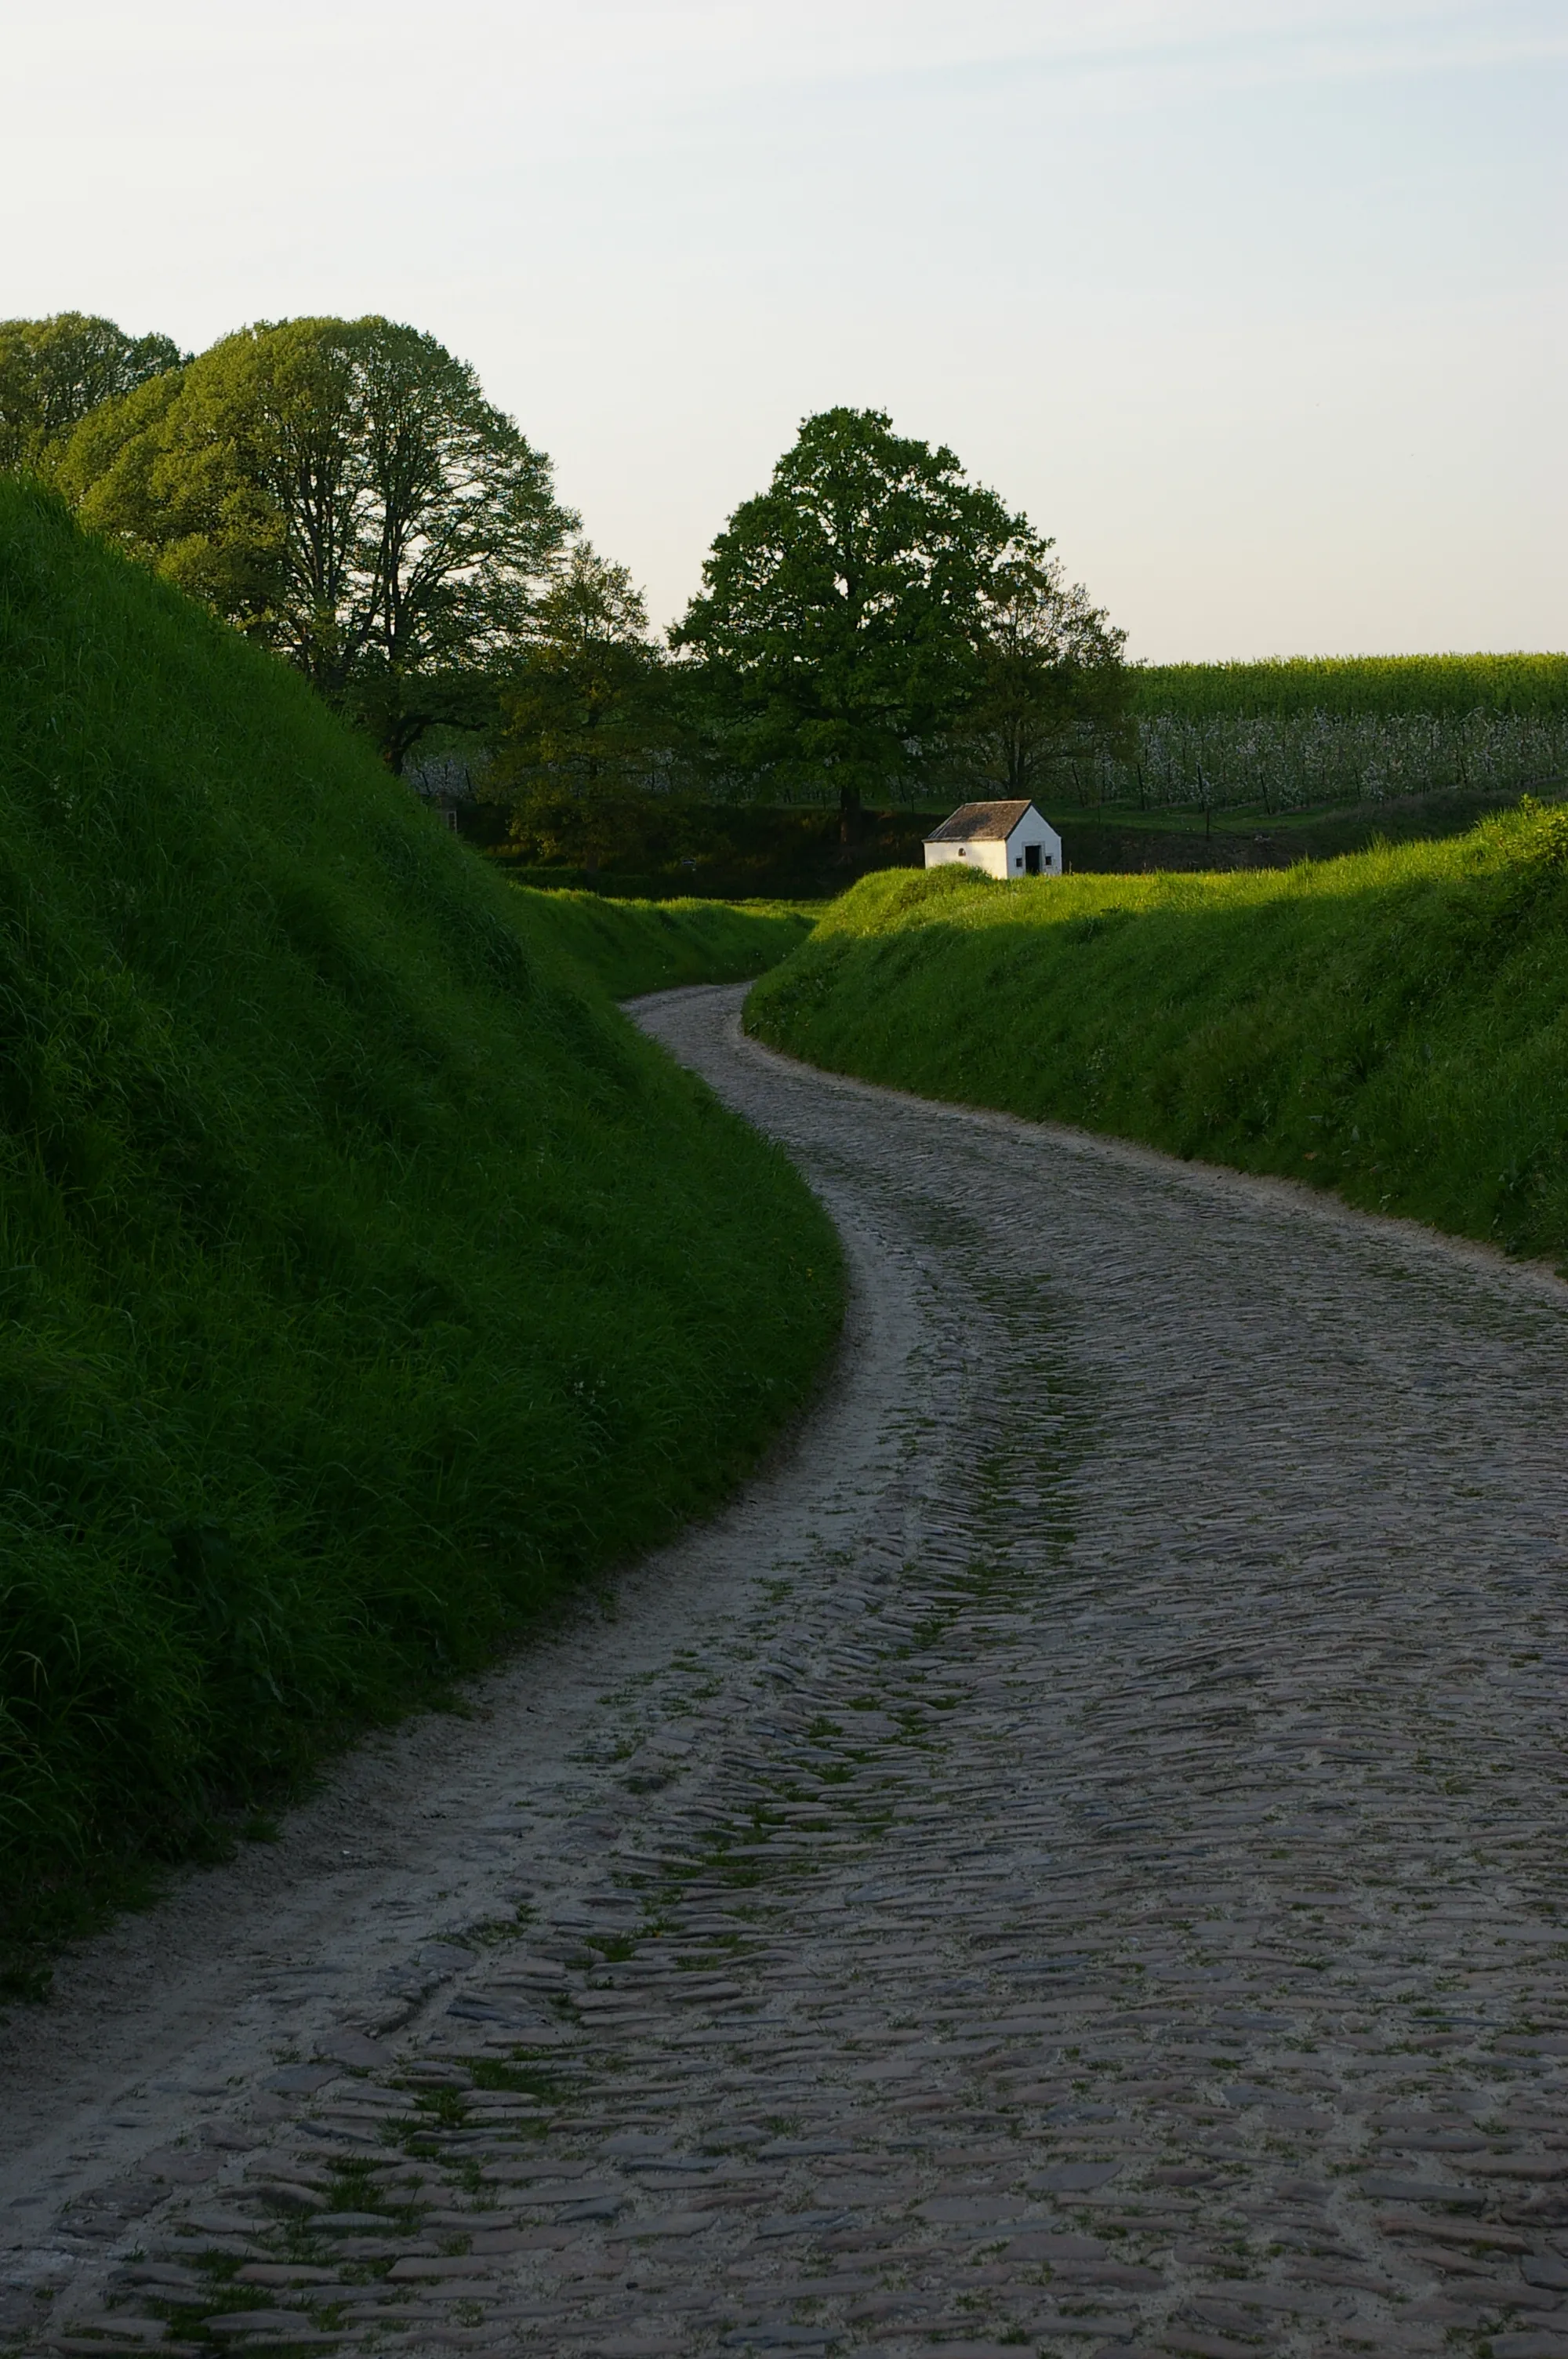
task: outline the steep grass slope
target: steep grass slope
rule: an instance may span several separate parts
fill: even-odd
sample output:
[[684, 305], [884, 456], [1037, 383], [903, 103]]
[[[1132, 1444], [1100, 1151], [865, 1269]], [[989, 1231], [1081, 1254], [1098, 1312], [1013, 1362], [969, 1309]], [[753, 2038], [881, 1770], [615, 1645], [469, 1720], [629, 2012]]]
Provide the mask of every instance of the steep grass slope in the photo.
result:
[[735, 904], [688, 898], [665, 901], [610, 899], [593, 892], [537, 890], [514, 886], [522, 897], [524, 931], [529, 941], [568, 962], [574, 971], [617, 999], [687, 984], [749, 981], [806, 940], [816, 918], [786, 903]]
[[954, 870], [869, 878], [825, 917], [809, 943], [752, 988], [745, 1019], [755, 1035], [820, 1064], [927, 1094], [1083, 1125], [1190, 1156], [1309, 1180], [1366, 1207], [1389, 1209], [1522, 1253], [1568, 1257], [1568, 813], [1527, 808], [1453, 840], [1386, 848], [1287, 871], [1206, 875], [1087, 876], [1000, 885]]
[[0, 1879], [12, 1940], [59, 1930], [76, 1897], [130, 1861], [189, 1848], [328, 1743], [478, 1659], [559, 1589], [713, 1504], [807, 1388], [838, 1320], [839, 1266], [828, 1223], [782, 1159], [529, 939], [520, 896], [439, 829], [283, 668], [80, 535], [49, 500], [0, 481]]

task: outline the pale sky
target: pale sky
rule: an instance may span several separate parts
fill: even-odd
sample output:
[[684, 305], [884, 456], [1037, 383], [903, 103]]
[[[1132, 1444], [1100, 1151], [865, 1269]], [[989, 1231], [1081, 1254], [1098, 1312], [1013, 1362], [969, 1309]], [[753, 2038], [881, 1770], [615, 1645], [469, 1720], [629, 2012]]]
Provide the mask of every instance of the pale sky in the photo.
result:
[[1429, 7], [1389, 0], [0, 0], [7, 131], [0, 154], [0, 318], [81, 308], [199, 346], [254, 318], [379, 311], [426, 328], [476, 365], [487, 391], [556, 462], [558, 486], [602, 552], [629, 563], [663, 622], [694, 592], [713, 532], [766, 477], [805, 412], [840, 401], [888, 408], [900, 430], [943, 442], [1043, 528], [1146, 658], [1568, 646], [1563, 377], [1568, 9], [1539, 0]]

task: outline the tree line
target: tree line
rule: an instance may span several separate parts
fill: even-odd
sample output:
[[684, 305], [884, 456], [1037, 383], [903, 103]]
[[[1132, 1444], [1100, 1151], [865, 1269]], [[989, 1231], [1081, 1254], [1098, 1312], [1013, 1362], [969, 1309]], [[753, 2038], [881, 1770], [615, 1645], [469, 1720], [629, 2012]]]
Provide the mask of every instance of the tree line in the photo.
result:
[[600, 557], [556, 492], [550, 461], [484, 396], [474, 371], [426, 332], [380, 318], [295, 320], [247, 327], [193, 356], [163, 335], [132, 337], [104, 319], [71, 313], [0, 323], [0, 464], [52, 484], [86, 526], [289, 659], [406, 775], [481, 777], [482, 792], [513, 804], [519, 840], [579, 859], [654, 792], [836, 802], [847, 818], [874, 801], [961, 794], [1038, 795], [1074, 761], [1121, 745], [1130, 723], [1122, 634], [1062, 570], [1049, 539], [967, 473], [953, 451], [897, 434], [884, 412], [839, 407], [807, 417], [762, 491], [741, 504], [711, 545], [699, 593], [661, 642], [627, 570]]

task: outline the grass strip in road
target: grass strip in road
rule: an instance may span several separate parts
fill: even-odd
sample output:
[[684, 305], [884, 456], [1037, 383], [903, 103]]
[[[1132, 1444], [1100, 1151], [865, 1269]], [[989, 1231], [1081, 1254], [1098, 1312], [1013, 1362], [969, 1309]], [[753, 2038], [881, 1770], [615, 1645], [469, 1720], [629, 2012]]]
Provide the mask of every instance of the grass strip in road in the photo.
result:
[[929, 1095], [1088, 1127], [1250, 1171], [1283, 1174], [1522, 1255], [1568, 1258], [1568, 813], [1528, 806], [1459, 836], [1275, 871], [991, 882], [957, 868], [867, 878], [827, 914], [805, 946], [752, 988], [744, 1020], [757, 1038], [825, 1067]]
[[[838, 1326], [841, 1271], [831, 1225], [783, 1157], [630, 1027], [527, 901], [442, 829], [287, 669], [80, 533], [46, 496], [0, 480], [0, 1937], [18, 1972], [155, 1859], [201, 1851], [328, 1749], [477, 1664], [559, 1593], [716, 1505], [807, 1391]], [[600, 958], [611, 990], [648, 981], [652, 964], [624, 940]], [[723, 957], [761, 956], [756, 929], [735, 928]]]

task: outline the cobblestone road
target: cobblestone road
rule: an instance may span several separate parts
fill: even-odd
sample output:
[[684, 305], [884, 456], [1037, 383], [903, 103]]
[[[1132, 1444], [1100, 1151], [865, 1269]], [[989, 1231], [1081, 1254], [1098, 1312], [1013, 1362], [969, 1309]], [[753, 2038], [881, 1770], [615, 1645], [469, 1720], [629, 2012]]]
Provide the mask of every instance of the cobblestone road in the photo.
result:
[[1097, 1142], [824, 1080], [739, 1043], [732, 992], [647, 1002], [643, 1020], [790, 1149], [844, 1224], [860, 1292], [845, 1378], [791, 1460], [716, 1537], [726, 1564], [622, 1653], [550, 1792], [517, 1791], [471, 1829], [492, 1901], [441, 1927], [330, 2034], [274, 2036], [263, 2072], [130, 2176], [65, 2192], [12, 2268], [12, 2334], [61, 2347], [473, 2349], [644, 2359], [722, 2351], [992, 2354], [1448, 2353], [1568, 2359], [1568, 2023], [1563, 1785], [1568, 1294], [1551, 1280], [1296, 1194]]

